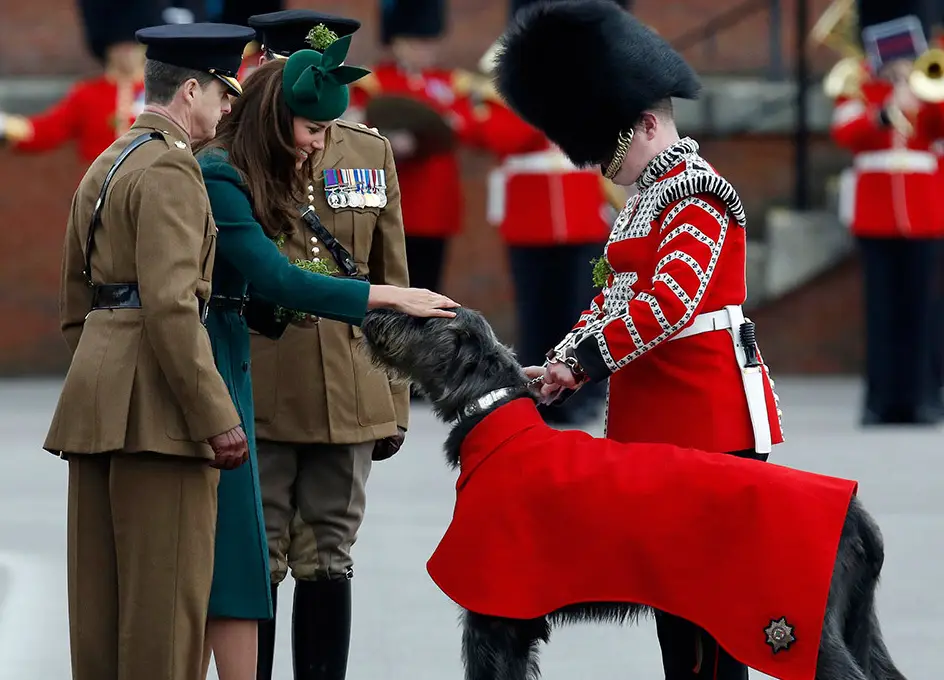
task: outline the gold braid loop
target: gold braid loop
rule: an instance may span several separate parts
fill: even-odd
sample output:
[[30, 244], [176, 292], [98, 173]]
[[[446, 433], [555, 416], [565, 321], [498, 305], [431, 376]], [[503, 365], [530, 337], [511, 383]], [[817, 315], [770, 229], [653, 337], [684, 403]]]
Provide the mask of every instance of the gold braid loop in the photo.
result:
[[617, 146], [612, 159], [604, 173], [605, 178], [612, 180], [618, 172], [628, 151], [634, 135], [634, 131], [632, 128], [627, 132], [620, 131], [618, 138]]

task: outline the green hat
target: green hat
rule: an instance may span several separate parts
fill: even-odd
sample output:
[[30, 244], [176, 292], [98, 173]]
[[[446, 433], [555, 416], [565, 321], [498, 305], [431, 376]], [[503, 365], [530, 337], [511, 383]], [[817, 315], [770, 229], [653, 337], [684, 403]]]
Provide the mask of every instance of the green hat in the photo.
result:
[[297, 116], [317, 121], [333, 120], [341, 116], [349, 105], [348, 84], [366, 76], [371, 72], [364, 68], [342, 65], [350, 46], [351, 35], [336, 40], [321, 53], [314, 50], [298, 50], [287, 61], [282, 74], [282, 86], [283, 94], [290, 109]]

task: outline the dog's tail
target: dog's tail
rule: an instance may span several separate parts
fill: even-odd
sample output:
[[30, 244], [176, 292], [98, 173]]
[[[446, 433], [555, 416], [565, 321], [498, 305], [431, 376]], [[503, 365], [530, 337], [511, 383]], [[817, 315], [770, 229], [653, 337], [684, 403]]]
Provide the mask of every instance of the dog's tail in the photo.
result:
[[872, 614], [872, 625], [876, 633], [870, 652], [870, 676], [871, 680], [907, 680], [905, 676], [899, 671], [892, 660], [879, 631], [879, 624], [874, 613]]
[[[855, 516], [862, 555], [860, 576], [855, 586], [855, 604], [847, 614], [847, 643], [854, 657], [859, 659], [870, 680], [907, 680], [894, 664], [884, 642], [875, 607], [875, 594], [884, 562], [884, 543], [879, 527], [859, 503], [854, 497], [849, 512]], [[851, 632], [858, 630], [860, 635]]]

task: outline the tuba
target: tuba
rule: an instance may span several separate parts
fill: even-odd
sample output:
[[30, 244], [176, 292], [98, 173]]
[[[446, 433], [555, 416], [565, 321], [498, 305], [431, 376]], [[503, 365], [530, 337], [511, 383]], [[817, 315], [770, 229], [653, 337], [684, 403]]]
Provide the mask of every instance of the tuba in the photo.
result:
[[841, 59], [833, 66], [823, 79], [823, 89], [828, 97], [835, 99], [841, 96], [850, 97], [857, 97], [861, 95], [861, 87], [869, 75], [863, 63], [866, 55], [859, 46], [858, 35], [859, 30], [856, 0], [833, 0], [813, 26], [809, 39], [813, 45], [825, 45], [841, 55]]

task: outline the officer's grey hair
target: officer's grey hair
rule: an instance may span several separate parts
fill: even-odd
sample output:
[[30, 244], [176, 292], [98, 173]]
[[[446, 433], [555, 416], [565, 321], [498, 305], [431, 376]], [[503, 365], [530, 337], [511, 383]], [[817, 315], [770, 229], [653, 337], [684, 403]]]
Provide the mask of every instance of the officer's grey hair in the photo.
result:
[[145, 103], [149, 104], [166, 105], [172, 101], [179, 88], [189, 79], [195, 79], [203, 89], [210, 83], [216, 80], [215, 76], [203, 71], [181, 67], [150, 59], [145, 62], [144, 77]]

